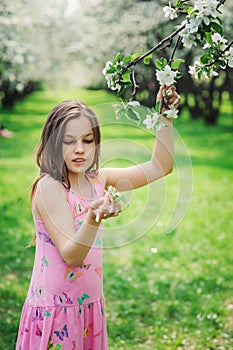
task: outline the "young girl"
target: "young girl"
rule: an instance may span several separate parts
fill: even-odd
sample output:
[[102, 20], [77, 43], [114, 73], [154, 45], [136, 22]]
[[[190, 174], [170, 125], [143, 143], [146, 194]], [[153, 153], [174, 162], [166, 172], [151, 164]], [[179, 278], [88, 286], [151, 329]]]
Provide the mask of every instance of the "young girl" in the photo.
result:
[[[92, 110], [79, 101], [72, 100], [59, 103], [50, 113], [43, 129], [40, 145], [37, 152], [37, 160], [41, 173], [32, 190], [32, 209], [36, 231], [36, 251], [34, 267], [28, 293], [22, 313], [19, 329], [16, 350], [45, 350], [49, 349], [80, 350], [107, 350], [106, 318], [102, 285], [102, 241], [101, 230], [102, 220], [119, 214], [121, 210], [119, 202], [110, 194], [105, 191], [110, 185], [121, 191], [125, 191], [143, 186], [171, 172], [173, 165], [173, 133], [171, 120], [165, 119], [167, 126], [157, 132], [156, 142], [150, 161], [139, 165], [126, 168], [107, 168], [99, 169], [100, 133], [98, 122]], [[180, 102], [174, 86], [170, 87], [162, 86], [156, 99], [161, 100], [164, 95], [168, 106], [173, 104], [176, 108]]]

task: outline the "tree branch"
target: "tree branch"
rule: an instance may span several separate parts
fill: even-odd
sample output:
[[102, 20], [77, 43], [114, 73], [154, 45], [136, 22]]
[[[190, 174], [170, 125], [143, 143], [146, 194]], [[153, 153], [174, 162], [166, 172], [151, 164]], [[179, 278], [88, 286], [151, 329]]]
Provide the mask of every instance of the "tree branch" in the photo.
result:
[[222, 5], [227, 1], [225, 0], [219, 0], [219, 3], [216, 8], [218, 11], [221, 6]]
[[180, 36], [179, 36], [177, 40], [176, 44], [174, 48], [171, 56], [168, 63], [170, 65], [174, 58], [175, 53], [177, 49], [181, 39]]
[[227, 51], [229, 50], [232, 45], [233, 47], [233, 40], [224, 50], [220, 52], [218, 57], [213, 61], [205, 65], [207, 67], [213, 66], [217, 61], [218, 63], [219, 58]]
[[125, 71], [132, 66], [134, 66], [139, 62], [143, 60], [144, 58], [148, 56], [168, 42], [170, 42], [173, 38], [174, 37], [185, 28], [186, 24], [186, 23], [181, 26], [175, 31], [165, 38], [159, 42], [159, 43], [149, 50], [147, 52], [136, 59], [130, 62], [125, 66], [124, 71]]
[[135, 78], [135, 65], [134, 67], [133, 65], [131, 74], [132, 78], [133, 86], [133, 91], [132, 93], [129, 101], [132, 101], [136, 94], [137, 86]]

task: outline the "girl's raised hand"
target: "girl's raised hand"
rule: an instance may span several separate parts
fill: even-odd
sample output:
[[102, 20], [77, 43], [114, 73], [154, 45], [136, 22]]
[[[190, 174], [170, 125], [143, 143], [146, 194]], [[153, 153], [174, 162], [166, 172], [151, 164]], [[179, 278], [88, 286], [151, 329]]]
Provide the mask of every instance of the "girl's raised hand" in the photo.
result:
[[168, 86], [165, 85], [161, 86], [157, 95], [157, 97], [156, 101], [163, 101], [162, 112], [162, 113], [169, 109], [177, 109], [179, 105], [180, 101], [180, 97], [178, 93], [176, 92], [176, 88], [174, 85]]

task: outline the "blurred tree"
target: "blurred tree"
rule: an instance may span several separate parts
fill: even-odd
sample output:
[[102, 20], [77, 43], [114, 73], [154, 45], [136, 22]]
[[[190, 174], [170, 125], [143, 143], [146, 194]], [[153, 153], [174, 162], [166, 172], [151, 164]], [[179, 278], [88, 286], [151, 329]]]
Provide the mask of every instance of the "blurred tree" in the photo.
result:
[[0, 5], [0, 101], [2, 105], [12, 107], [16, 100], [24, 96], [38, 87], [41, 81], [49, 76], [53, 76], [54, 66], [57, 74], [59, 67], [58, 62], [62, 62], [64, 57], [62, 53], [62, 48], [63, 44], [62, 37], [64, 22], [63, 20], [67, 3], [63, 0], [57, 1], [49, 0], [45, 3], [37, 0], [23, 0], [20, 2], [13, 2], [6, 0], [1, 0]]
[[[34, 60], [31, 50], [30, 44], [24, 40], [20, 33], [29, 23], [23, 23], [23, 21], [19, 16], [15, 16], [19, 9], [19, 4], [14, 4], [14, 5], [6, 0], [2, 0], [0, 4], [0, 58], [0, 97], [4, 105], [12, 106], [15, 99], [19, 96], [33, 89], [34, 85], [30, 75], [26, 67], [30, 66]], [[25, 69], [21, 68], [25, 65]]]

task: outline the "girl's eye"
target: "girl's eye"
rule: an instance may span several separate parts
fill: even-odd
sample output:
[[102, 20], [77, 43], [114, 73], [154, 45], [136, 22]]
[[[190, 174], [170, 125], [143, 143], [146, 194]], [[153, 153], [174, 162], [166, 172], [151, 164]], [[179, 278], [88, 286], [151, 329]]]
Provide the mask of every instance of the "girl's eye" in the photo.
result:
[[[72, 140], [68, 141], [64, 140], [63, 143], [63, 144], [67, 145], [71, 145], [75, 143], [77, 141]], [[88, 138], [87, 140], [83, 140], [83, 142], [89, 144], [93, 142], [94, 140], [95, 139], [91, 139], [89, 140]]]
[[74, 141], [63, 141], [63, 143], [67, 145], [71, 145]]

